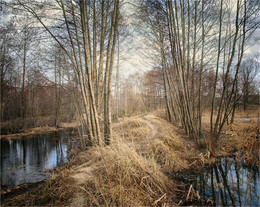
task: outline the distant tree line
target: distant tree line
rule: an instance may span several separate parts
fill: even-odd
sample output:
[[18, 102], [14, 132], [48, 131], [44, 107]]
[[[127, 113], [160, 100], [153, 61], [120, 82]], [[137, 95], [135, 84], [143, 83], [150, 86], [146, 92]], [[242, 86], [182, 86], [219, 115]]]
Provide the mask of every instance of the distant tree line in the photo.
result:
[[115, 120], [119, 117], [130, 116], [144, 113], [158, 109], [163, 109], [165, 106], [165, 96], [163, 78], [162, 72], [160, 68], [154, 68], [143, 73], [139, 73], [137, 72], [130, 75], [124, 78], [120, 77], [119, 91], [114, 88], [114, 92], [112, 95], [112, 115]]
[[[75, 118], [74, 114], [75, 108], [72, 103], [72, 99], [69, 94], [72, 90], [74, 94], [78, 92], [77, 88], [68, 83], [65, 73], [66, 62], [64, 55], [57, 50], [56, 53], [48, 54], [40, 48], [40, 44], [44, 42], [41, 38], [44, 37], [34, 28], [30, 28], [25, 20], [24, 25], [18, 26], [13, 23], [0, 27], [1, 37], [0, 41], [1, 45], [0, 61], [1, 63], [1, 115], [2, 129], [1, 133], [14, 133], [27, 128], [44, 125], [59, 126], [60, 121], [70, 121]], [[51, 48], [55, 52], [55, 45]]]

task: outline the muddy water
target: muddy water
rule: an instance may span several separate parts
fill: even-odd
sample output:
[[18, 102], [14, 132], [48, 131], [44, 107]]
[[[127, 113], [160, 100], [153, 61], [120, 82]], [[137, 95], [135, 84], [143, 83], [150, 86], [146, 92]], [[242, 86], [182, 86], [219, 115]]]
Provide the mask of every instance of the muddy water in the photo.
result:
[[215, 206], [228, 206], [232, 205], [239, 206], [260, 206], [260, 183], [259, 168], [244, 165], [242, 161], [235, 158], [221, 158], [218, 163], [209, 168], [202, 173], [182, 177], [183, 182], [185, 182], [188, 190], [192, 183], [193, 188], [198, 192], [203, 201], [209, 200], [213, 201]]
[[33, 137], [23, 137], [22, 139], [12, 140], [1, 140], [1, 188], [10, 188], [24, 183], [31, 182], [36, 182], [44, 180], [48, 175], [43, 171], [47, 169], [51, 169], [63, 164], [68, 161], [67, 152], [71, 145], [70, 144], [68, 139], [69, 133], [65, 131], [60, 131], [58, 132], [40, 135]]

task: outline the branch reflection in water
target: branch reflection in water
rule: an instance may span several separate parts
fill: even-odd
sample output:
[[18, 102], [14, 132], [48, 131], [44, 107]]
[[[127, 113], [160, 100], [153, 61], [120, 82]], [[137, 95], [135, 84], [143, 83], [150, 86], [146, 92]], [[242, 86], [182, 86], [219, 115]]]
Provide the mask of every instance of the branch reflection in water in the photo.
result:
[[25, 138], [14, 140], [1, 140], [1, 187], [6, 188], [14, 187], [21, 184], [29, 182], [37, 182], [46, 179], [47, 175], [41, 171], [48, 169], [52, 169], [65, 163], [68, 161], [67, 154], [68, 149], [71, 147], [69, 143], [69, 132], [63, 131], [51, 133], [48, 134], [38, 135], [34, 137]]
[[190, 180], [189, 178], [185, 178], [189, 183], [193, 185], [195, 189], [199, 192], [202, 200], [206, 200], [208, 199], [213, 200], [216, 206], [226, 206], [230, 205], [243, 206], [259, 206], [260, 192], [259, 169], [260, 168], [244, 165], [242, 161], [235, 158], [221, 158], [218, 163], [217, 163], [207, 170], [200, 174], [195, 176], [195, 179]]

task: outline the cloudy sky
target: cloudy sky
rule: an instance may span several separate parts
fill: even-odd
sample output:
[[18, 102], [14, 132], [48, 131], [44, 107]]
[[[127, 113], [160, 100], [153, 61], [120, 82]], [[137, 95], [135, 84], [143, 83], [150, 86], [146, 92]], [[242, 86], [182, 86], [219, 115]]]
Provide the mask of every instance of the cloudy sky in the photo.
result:
[[260, 29], [257, 29], [253, 34], [250, 41], [250, 45], [248, 45], [246, 52], [246, 53], [254, 55], [254, 54], [259, 53], [260, 53]]
[[[152, 60], [148, 58], [145, 58], [144, 54], [143, 53], [146, 49], [142, 39], [134, 32], [134, 28], [129, 28], [130, 33], [132, 33], [132, 38], [131, 36], [129, 41], [125, 41], [122, 46], [126, 49], [122, 49], [120, 59], [121, 57], [120, 64], [120, 69], [121, 73], [123, 76], [127, 76], [132, 73], [139, 72], [141, 73], [152, 68]], [[259, 29], [254, 32], [249, 42], [249, 45], [246, 46], [246, 50], [245, 53], [247, 54], [254, 55], [258, 53], [260, 53], [260, 29]], [[131, 15], [134, 11], [133, 7], [129, 4], [125, 4], [123, 11], [126, 15], [131, 16]], [[4, 0], [0, 0], [0, 24], [2, 23], [3, 24], [5, 18], [3, 4]], [[133, 4], [138, 0], [127, 0], [132, 4]], [[131, 25], [131, 22], [129, 22], [129, 25]], [[131, 21], [131, 18], [128, 20]]]

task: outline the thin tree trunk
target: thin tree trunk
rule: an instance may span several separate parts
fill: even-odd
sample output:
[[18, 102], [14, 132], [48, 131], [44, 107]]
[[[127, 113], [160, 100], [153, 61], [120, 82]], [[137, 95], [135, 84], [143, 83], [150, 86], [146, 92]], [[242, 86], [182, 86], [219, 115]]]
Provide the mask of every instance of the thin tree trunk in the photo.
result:
[[199, 81], [198, 98], [198, 111], [197, 113], [199, 127], [198, 125], [199, 132], [198, 130], [198, 136], [201, 137], [202, 133], [202, 117], [201, 100], [201, 95], [202, 79], [204, 64], [203, 59], [204, 61], [204, 42], [205, 38], [204, 21], [204, 1], [202, 1], [202, 33], [202, 39], [201, 56], [200, 68], [199, 77]]
[[[119, 10], [119, 0], [115, 0], [112, 20], [111, 25], [110, 35], [108, 47], [109, 57], [106, 62], [105, 80], [104, 91], [105, 91], [104, 96], [104, 130], [105, 142], [107, 145], [110, 144], [111, 140], [111, 124], [110, 103], [111, 83], [112, 72], [113, 68], [113, 64], [115, 48], [117, 37], [117, 33], [118, 33], [117, 29]], [[112, 46], [111, 44], [112, 41]]]
[[196, 37], [197, 31], [197, 1], [195, 1], [195, 12], [194, 16], [195, 14], [194, 21], [194, 28], [193, 45], [193, 51], [192, 68], [192, 72], [191, 93], [192, 110], [192, 118], [195, 119], [195, 98], [194, 81], [195, 66], [196, 50], [196, 44], [197, 46], [196, 42], [197, 38], [196, 39], [197, 35]]
[[118, 120], [119, 114], [119, 67], [120, 55], [119, 51], [120, 53], [119, 48], [119, 35], [117, 36], [118, 40], [118, 49], [117, 53], [118, 51], [117, 63], [116, 78], [116, 117]]
[[86, 15], [87, 7], [86, 3], [84, 0], [80, 0], [81, 13], [81, 17], [83, 33], [84, 46], [85, 60], [85, 67], [87, 78], [87, 83], [89, 95], [89, 99], [90, 115], [92, 114], [91, 119], [93, 136], [94, 136], [97, 143], [98, 144], [100, 140], [100, 129], [98, 117], [97, 110], [95, 102], [92, 78], [91, 70], [91, 66], [89, 52], [89, 33], [88, 35], [89, 29], [88, 31], [87, 13]]
[[213, 95], [211, 104], [211, 108], [210, 125], [210, 132], [214, 131], [213, 130], [213, 122], [214, 108], [215, 96], [217, 85], [219, 69], [219, 62], [221, 50], [221, 42], [222, 26], [222, 14], [223, 4], [223, 0], [221, 0], [221, 4], [219, 18], [219, 24], [220, 22], [219, 31], [218, 48], [217, 58], [216, 71], [214, 84]]
[[239, 17], [239, 8], [240, 8], [239, 4], [239, 0], [237, 0], [237, 4], [236, 21], [236, 29], [234, 37], [233, 42], [232, 48], [231, 55], [228, 62], [227, 68], [224, 79], [224, 83], [223, 87], [222, 94], [220, 101], [218, 112], [213, 133], [213, 137], [216, 139], [218, 139], [222, 128], [221, 126], [223, 122], [225, 120], [225, 116], [224, 118], [221, 118], [223, 115], [222, 111], [224, 106], [223, 107], [224, 97], [225, 95], [227, 90], [229, 78], [230, 69], [232, 64], [236, 48], [236, 45], [239, 28], [239, 21], [238, 23]]
[[[23, 129], [25, 126], [26, 110], [26, 102], [25, 85], [26, 69], [26, 64], [27, 64], [26, 60], [27, 46], [27, 41], [26, 43], [27, 36], [26, 38], [25, 36], [25, 41], [23, 47], [23, 66], [22, 83], [22, 99], [21, 103], [22, 107], [22, 113], [23, 125]], [[24, 35], [26, 36], [26, 34]]]

